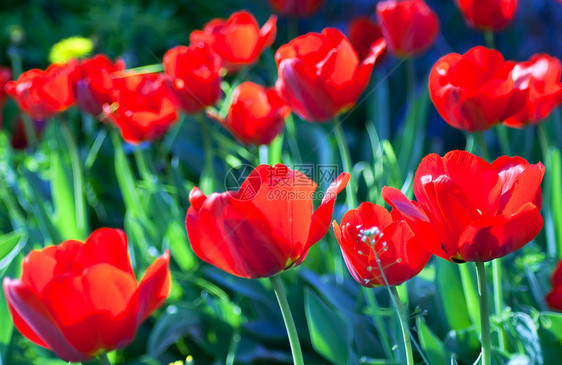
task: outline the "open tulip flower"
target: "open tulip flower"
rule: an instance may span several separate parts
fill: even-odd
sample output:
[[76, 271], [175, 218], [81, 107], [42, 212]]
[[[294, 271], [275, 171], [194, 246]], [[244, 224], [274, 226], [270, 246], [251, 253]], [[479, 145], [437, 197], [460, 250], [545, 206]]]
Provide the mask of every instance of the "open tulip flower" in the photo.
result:
[[165, 76], [161, 74], [140, 74], [130, 73], [114, 79], [114, 100], [112, 104], [105, 104], [103, 108], [106, 115], [119, 129], [123, 137], [127, 142], [136, 143], [153, 140], [162, 136], [178, 119], [177, 106], [165, 84]]
[[270, 277], [299, 264], [304, 260], [310, 247], [321, 239], [328, 231], [337, 194], [345, 187], [351, 176], [347, 173], [340, 174], [327, 190], [319, 207], [313, 212], [313, 200], [317, 184], [301, 172], [292, 170], [281, 164], [273, 166], [261, 165], [254, 169], [236, 192], [213, 193], [207, 197], [197, 187], [193, 188], [189, 196], [191, 206], [187, 212], [186, 225], [191, 247], [199, 258], [233, 275], [248, 278]]
[[439, 59], [432, 69], [429, 78], [429, 91], [431, 99], [440, 115], [447, 123], [456, 128], [471, 132], [486, 130], [519, 112], [525, 103], [527, 95], [527, 90], [517, 88], [511, 73], [515, 66], [514, 62], [505, 61], [501, 52], [479, 46], [471, 49], [463, 55], [454, 53], [448, 54]]
[[208, 106], [214, 105], [221, 95], [221, 90], [220, 86], [222, 79], [220, 72], [222, 67], [221, 59], [217, 54], [212, 51], [208, 45], [200, 43], [188, 46], [178, 46], [167, 51], [164, 56], [163, 61], [165, 73], [169, 76], [168, 85], [172, 95], [174, 96], [180, 108], [187, 113], [198, 113]]
[[275, 56], [278, 67], [278, 79], [276, 85], [277, 91], [292, 109], [305, 120], [313, 122], [325, 122], [339, 114], [348, 110], [352, 107], [368, 84], [373, 67], [378, 58], [383, 54], [387, 44], [382, 38], [371, 46], [368, 56], [361, 61], [349, 40], [338, 30], [333, 28], [326, 28], [320, 33], [309, 33], [299, 37], [280, 47]]
[[511, 21], [514, 15], [518, 5], [518, 0], [456, 0], [456, 2], [467, 22], [470, 26], [483, 30], [495, 31], [506, 27]]
[[391, 0], [388, 0], [377, 3], [376, 10], [378, 20], [387, 41], [392, 52], [399, 57], [406, 57], [418, 54], [430, 47], [434, 42], [439, 32], [439, 20], [436, 13], [426, 4], [424, 0], [407, 0], [403, 1]]
[[209, 45], [213, 51], [221, 57], [224, 66], [229, 73], [237, 71], [244, 66], [252, 64], [257, 61], [263, 50], [271, 46], [276, 36], [276, 26], [277, 16], [271, 16], [261, 29], [253, 15], [246, 11], [240, 11], [233, 14], [226, 20], [218, 18], [212, 20], [205, 25], [203, 30], [196, 30], [191, 33], [190, 40], [191, 44], [203, 43]]
[[104, 228], [94, 231], [85, 243], [73, 240], [66, 241], [57, 246], [50, 246], [42, 250], [35, 250], [28, 254], [23, 262], [21, 279], [4, 278], [3, 287], [15, 327], [31, 341], [52, 351], [65, 362], [86, 362], [105, 352], [124, 347], [132, 341], [139, 325], [165, 301], [170, 289], [169, 254], [168, 250], [152, 264], [138, 283], [132, 270], [127, 250], [127, 238], [121, 230]]
[[562, 103], [562, 84], [560, 80], [562, 67], [560, 62], [557, 58], [544, 54], [537, 54], [532, 56], [529, 61], [516, 64], [511, 73], [515, 88], [527, 94], [526, 102], [521, 110], [504, 121], [504, 124], [513, 127], [522, 127], [528, 124], [537, 124], [548, 116], [550, 112]]
[[290, 113], [290, 108], [286, 105], [282, 101], [274, 88], [267, 89], [252, 82], [244, 82], [237, 87], [233, 92], [232, 103], [225, 119], [222, 119], [213, 114], [208, 114], [219, 121], [244, 143], [258, 145], [267, 145], [276, 137], [283, 128], [285, 119]]
[[429, 261], [431, 254], [423, 247], [406, 222], [397, 214], [392, 215], [383, 207], [368, 202], [360, 204], [359, 209], [353, 209], [347, 212], [342, 219], [341, 226], [334, 220], [333, 229], [337, 240], [340, 246], [346, 265], [353, 278], [361, 285], [367, 287], [386, 285], [394, 286], [399, 285], [417, 275]]
[[295, 17], [306, 16], [310, 15], [316, 12], [323, 4], [325, 0], [269, 0], [269, 2], [274, 11], [282, 15]]
[[7, 83], [5, 89], [7, 93], [15, 99], [21, 109], [33, 119], [38, 120], [45, 120], [65, 110], [75, 102], [71, 79], [73, 74], [76, 70], [78, 63], [75, 59], [63, 64], [53, 64], [44, 71], [37, 69], [32, 69], [21, 74], [18, 79]]
[[[357, 17], [352, 20], [349, 25], [349, 39], [357, 53], [360, 60], [365, 58], [369, 54], [372, 44], [382, 38], [383, 36], [381, 28], [378, 24], [367, 17]], [[382, 61], [383, 57], [377, 58], [377, 62]]]
[[552, 308], [562, 312], [562, 261], [559, 261], [555, 269], [552, 274], [551, 278], [552, 290], [547, 294], [546, 299], [547, 304]]
[[114, 63], [104, 55], [100, 54], [88, 59], [82, 60], [77, 68], [77, 72], [73, 73], [72, 83], [76, 99], [80, 108], [85, 111], [96, 117], [102, 113], [103, 104], [112, 103], [113, 89], [113, 73], [125, 70], [125, 64], [123, 60], [119, 59]]
[[409, 224], [415, 234], [432, 254], [457, 263], [468, 261], [483, 262], [502, 257], [520, 248], [535, 238], [542, 228], [543, 220], [540, 211], [542, 200], [540, 184], [544, 175], [544, 166], [540, 163], [530, 164], [521, 157], [500, 157], [490, 164], [484, 160], [466, 151], [451, 151], [443, 157], [433, 154], [424, 157], [415, 173], [413, 189], [417, 202], [411, 202], [399, 190], [388, 187], [383, 188], [382, 194], [385, 201], [397, 209]]

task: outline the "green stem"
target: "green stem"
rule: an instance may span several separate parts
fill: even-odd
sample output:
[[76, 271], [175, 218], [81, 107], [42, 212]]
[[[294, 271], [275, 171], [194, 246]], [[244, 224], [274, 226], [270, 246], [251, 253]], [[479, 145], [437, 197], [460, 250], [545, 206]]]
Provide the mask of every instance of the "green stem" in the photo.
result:
[[296, 328], [287, 299], [284, 286], [279, 275], [270, 277], [273, 289], [276, 295], [282, 314], [287, 331], [293, 357], [294, 365], [304, 365], [304, 362]]
[[[344, 171], [348, 172], [352, 172], [352, 167], [349, 149], [342, 130], [340, 120], [336, 117], [334, 117], [334, 130], [336, 137], [343, 165]], [[357, 199], [354, 190], [353, 182], [351, 180], [346, 187], [347, 202], [350, 209], [354, 209], [357, 208]]]
[[485, 31], [484, 33], [484, 37], [485, 43], [487, 47], [493, 49], [495, 48], [495, 44], [494, 35], [493, 31]]
[[484, 136], [482, 132], [475, 132], [475, 137], [476, 143], [478, 146], [480, 150], [482, 158], [488, 161], [490, 161], [490, 155], [485, 141]]
[[285, 123], [286, 127], [289, 146], [293, 157], [293, 162], [297, 164], [302, 163], [302, 159], [298, 145], [297, 138], [296, 127], [294, 122], [294, 118], [291, 113], [286, 119]]
[[63, 137], [68, 149], [70, 158], [73, 178], [74, 198], [75, 203], [77, 228], [81, 234], [81, 238], [85, 239], [89, 233], [89, 226], [87, 210], [84, 195], [84, 178], [82, 168], [83, 166], [80, 158], [78, 149], [66, 120], [61, 120], [60, 124]]
[[511, 156], [511, 150], [509, 142], [510, 140], [508, 132], [507, 127], [503, 125], [498, 125], [497, 127], [496, 125], [496, 130], [499, 140], [501, 148], [502, 154], [505, 155]]
[[407, 365], [414, 365], [413, 353], [411, 343], [410, 337], [407, 325], [407, 321], [405, 309], [400, 299], [396, 286], [391, 286], [390, 290], [394, 299], [398, 314], [402, 331], [403, 338], [406, 355], [406, 361]]
[[144, 156], [144, 152], [137, 144], [134, 148], [134, 155], [135, 159], [140, 175], [146, 183], [153, 184], [153, 176]]
[[376, 327], [382, 342], [383, 348], [385, 355], [388, 359], [392, 359], [392, 350], [385, 326], [380, 315], [380, 309], [372, 288], [361, 287], [364, 292], [369, 305], [372, 311], [372, 316]]
[[[492, 261], [493, 277], [494, 302], [495, 314], [498, 319], [501, 322], [504, 304], [503, 299], [502, 272], [502, 268], [501, 259], [499, 258]], [[498, 347], [503, 350], [507, 342], [507, 335], [502, 324], [498, 333]]]
[[207, 194], [214, 191], [216, 180], [215, 172], [213, 167], [214, 153], [210, 137], [209, 127], [205, 119], [201, 113], [197, 115], [201, 126], [205, 157], [204, 173], [209, 177], [206, 181], [208, 186], [201, 186], [202, 191]]
[[98, 357], [100, 364], [101, 365], [111, 365], [111, 362], [110, 362], [106, 353], [103, 353], [98, 356]]
[[483, 262], [475, 262], [477, 273], [478, 286], [480, 310], [481, 334], [482, 354], [482, 365], [491, 365], [491, 346], [490, 337], [489, 314], [487, 292], [486, 280], [485, 267]]
[[269, 163], [268, 164], [269, 147], [266, 145], [262, 145], [260, 146], [259, 147], [259, 163], [262, 164], [268, 165]]

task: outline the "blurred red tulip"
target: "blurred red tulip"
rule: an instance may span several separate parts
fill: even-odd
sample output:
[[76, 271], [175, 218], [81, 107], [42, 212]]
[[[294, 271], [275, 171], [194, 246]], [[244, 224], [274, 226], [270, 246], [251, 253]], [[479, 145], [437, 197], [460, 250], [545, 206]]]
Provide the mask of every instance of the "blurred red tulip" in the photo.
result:
[[102, 108], [104, 104], [112, 102], [113, 84], [113, 73], [125, 70], [125, 64], [123, 60], [119, 59], [114, 63], [104, 55], [101, 54], [81, 61], [76, 73], [74, 73], [72, 82], [75, 96], [79, 106], [82, 110], [87, 112], [96, 117], [102, 113]]
[[29, 340], [52, 351], [65, 362], [86, 362], [101, 353], [127, 346], [133, 339], [139, 325], [165, 301], [170, 289], [169, 254], [168, 250], [152, 264], [138, 283], [132, 270], [127, 250], [127, 238], [121, 230], [104, 228], [93, 232], [85, 243], [70, 239], [57, 246], [50, 246], [42, 250], [31, 251], [23, 261], [21, 279], [4, 278], [3, 288], [15, 326]]
[[238, 192], [212, 193], [208, 198], [196, 187], [191, 191], [189, 198], [191, 205], [187, 213], [186, 224], [189, 238], [192, 248], [199, 258], [233, 275], [248, 278], [270, 277], [302, 263], [312, 245], [321, 239], [328, 231], [337, 194], [347, 185], [350, 175], [343, 172], [328, 188], [320, 206], [313, 213], [313, 200], [315, 196], [316, 184], [299, 171], [294, 171], [281, 164], [273, 166], [259, 165], [241, 185]]
[[138, 74], [130, 73], [114, 79], [114, 104], [104, 104], [103, 109], [107, 116], [120, 130], [123, 137], [127, 142], [134, 143], [153, 140], [162, 136], [178, 119], [177, 107], [174, 100], [165, 84], [165, 78], [163, 74]]
[[439, 59], [431, 71], [429, 79], [429, 90], [431, 99], [439, 113], [447, 123], [456, 128], [472, 132], [485, 130], [517, 113], [525, 103], [527, 91], [516, 89], [511, 73], [516, 63], [505, 61], [501, 53], [497, 51], [479, 46], [471, 49], [463, 55], [454, 53], [448, 54]]
[[325, 0], [269, 0], [270, 6], [278, 13], [287, 16], [297, 17], [306, 16], [310, 15], [316, 12], [323, 4]]
[[271, 16], [261, 29], [252, 14], [244, 10], [233, 14], [226, 20], [218, 18], [212, 20], [204, 26], [203, 31], [195, 30], [191, 32], [190, 39], [191, 44], [203, 43], [209, 45], [213, 51], [221, 57], [224, 66], [229, 73], [237, 71], [244, 66], [252, 64], [257, 61], [263, 50], [271, 46], [276, 36], [276, 16]]
[[5, 91], [15, 99], [21, 109], [35, 120], [45, 120], [63, 111], [73, 104], [75, 100], [71, 80], [72, 75], [76, 70], [78, 63], [75, 59], [63, 64], [53, 64], [44, 71], [37, 69], [30, 70], [21, 74], [17, 80], [8, 82], [5, 87]]
[[[352, 20], [349, 25], [349, 39], [358, 55], [359, 59], [364, 59], [369, 54], [372, 44], [382, 38], [383, 36], [381, 28], [378, 24], [367, 17], [357, 17]], [[378, 63], [383, 59], [382, 55], [377, 60]]]
[[511, 21], [517, 9], [518, 4], [518, 0], [456, 0], [456, 2], [468, 24], [476, 28], [483, 30], [498, 30], [506, 27]]
[[550, 307], [559, 311], [562, 311], [562, 261], [559, 261], [555, 269], [552, 274], [551, 278], [552, 290], [548, 293], [546, 297], [546, 301], [549, 306]]
[[350, 109], [368, 84], [373, 66], [377, 60], [383, 53], [386, 47], [386, 43], [382, 38], [372, 45], [369, 55], [360, 61], [350, 42], [339, 30], [332, 28], [326, 28], [320, 33], [311, 33], [298, 37], [287, 44], [280, 47], [275, 56], [278, 67], [279, 76], [276, 84], [276, 88], [279, 94], [292, 109], [304, 119], [313, 122], [325, 122], [337, 115]]
[[0, 67], [0, 129], [2, 126], [2, 118], [3, 120], [2, 109], [6, 96], [5, 85], [12, 79], [12, 75], [11, 70], [9, 67]]
[[220, 73], [222, 65], [220, 57], [211, 50], [207, 44], [195, 44], [188, 46], [178, 46], [167, 51], [164, 55], [163, 62], [165, 73], [171, 77], [167, 82], [169, 88], [172, 94], [175, 98], [180, 108], [187, 113], [197, 113], [203, 110], [205, 107], [214, 105], [221, 95], [221, 90], [220, 86], [222, 79]]
[[[29, 143], [28, 136], [25, 127], [24, 122], [21, 115], [17, 115], [12, 126], [10, 134], [10, 142], [11, 146], [15, 149], [22, 150], [27, 148]], [[35, 136], [40, 139], [44, 131], [46, 124], [45, 120], [31, 120], [32, 125], [35, 130]]]
[[387, 283], [391, 286], [399, 285], [417, 275], [429, 261], [431, 254], [425, 250], [406, 222], [400, 218], [393, 216], [383, 207], [370, 203], [362, 203], [357, 209], [353, 209], [347, 212], [342, 219], [341, 227], [333, 220], [333, 227], [336, 238], [340, 246], [347, 268], [356, 281], [364, 287], [383, 286]]
[[540, 184], [544, 175], [544, 167], [540, 162], [532, 165], [522, 158], [502, 156], [490, 164], [478, 157], [465, 151], [451, 151], [442, 158], [434, 153], [424, 157], [417, 170], [414, 178], [413, 189], [417, 202], [411, 202], [398, 189], [384, 187], [382, 193], [384, 200], [398, 210], [424, 245], [428, 251], [440, 257], [455, 262], [475, 261], [480, 262], [493, 260], [517, 250], [535, 238], [542, 228], [543, 220], [540, 211], [542, 200]]
[[244, 82], [237, 87], [233, 92], [233, 97], [231, 106], [225, 119], [218, 118], [218, 116], [210, 114], [210, 116], [216, 119], [232, 132], [239, 139], [246, 144], [263, 145], [269, 144], [283, 128], [285, 119], [290, 113], [290, 108], [282, 102], [275, 89], [271, 88], [267, 89], [252, 82]]
[[389, 46], [393, 53], [399, 57], [406, 57], [418, 54], [430, 47], [434, 42], [439, 32], [439, 20], [435, 12], [422, 0], [407, 0], [403, 1], [391, 0], [387, 0], [377, 3], [376, 9], [378, 20]]
[[[529, 61], [518, 63], [511, 72], [511, 76], [515, 84], [515, 88], [527, 94], [526, 102], [523, 108], [517, 113], [511, 116], [504, 121], [505, 124], [512, 127], [524, 127], [527, 123], [537, 124], [548, 116], [550, 112], [562, 103], [562, 84], [560, 80], [561, 74], [561, 62], [557, 58], [544, 54], [537, 54], [532, 56]], [[512, 102], [520, 103], [519, 99]]]
[[5, 85], [12, 79], [12, 75], [11, 70], [9, 67], [0, 67], [0, 106], [2, 105], [6, 96]]

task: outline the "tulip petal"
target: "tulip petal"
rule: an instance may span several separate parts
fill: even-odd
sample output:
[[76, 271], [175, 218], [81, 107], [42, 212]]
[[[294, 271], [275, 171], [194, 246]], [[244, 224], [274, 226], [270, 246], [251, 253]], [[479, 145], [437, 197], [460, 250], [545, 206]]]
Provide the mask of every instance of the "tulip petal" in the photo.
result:
[[327, 190], [320, 205], [312, 215], [312, 216], [308, 237], [304, 251], [308, 250], [313, 244], [317, 242], [327, 233], [329, 229], [335, 203], [338, 194], [345, 188], [349, 181], [350, 177], [349, 173], [343, 172], [330, 185]]
[[5, 278], [3, 284], [4, 289], [8, 303], [14, 319], [14, 323], [20, 332], [37, 344], [47, 347], [63, 360], [71, 362], [83, 362], [91, 359], [90, 357], [73, 347], [65, 337], [48, 311], [36, 294], [34, 293], [19, 280], [13, 280]]
[[149, 316], [153, 312], [163, 304], [168, 296], [171, 286], [171, 276], [169, 268], [170, 253], [167, 249], [163, 255], [156, 259], [148, 268], [140, 281], [139, 286], [135, 295], [139, 306], [137, 314], [137, 326]]
[[128, 319], [124, 316], [126, 308], [136, 289], [136, 282], [133, 276], [106, 263], [102, 263], [85, 269], [82, 275], [61, 275], [54, 277], [44, 289], [43, 302], [63, 333], [74, 348], [83, 353], [93, 355], [98, 351], [105, 348], [110, 349], [119, 344], [115, 341], [121, 340], [130, 341], [135, 330], [134, 325], [134, 317]]
[[129, 274], [134, 278], [134, 273], [131, 266], [127, 248], [127, 238], [124, 232], [120, 229], [102, 228], [92, 233], [81, 247], [79, 252], [75, 259], [75, 263], [84, 267], [89, 267], [96, 264], [105, 263], [109, 264]]
[[557, 310], [562, 310], [562, 286], [560, 286], [552, 289], [552, 291], [548, 293], [546, 297], [546, 301], [549, 306], [550, 307]]
[[459, 249], [461, 257], [466, 261], [489, 261], [506, 255], [519, 249], [536, 237], [542, 228], [543, 224], [543, 220], [538, 208], [531, 203], [526, 203], [514, 216], [508, 217], [501, 215], [490, 218], [485, 218], [470, 225], [461, 234], [459, 238]]

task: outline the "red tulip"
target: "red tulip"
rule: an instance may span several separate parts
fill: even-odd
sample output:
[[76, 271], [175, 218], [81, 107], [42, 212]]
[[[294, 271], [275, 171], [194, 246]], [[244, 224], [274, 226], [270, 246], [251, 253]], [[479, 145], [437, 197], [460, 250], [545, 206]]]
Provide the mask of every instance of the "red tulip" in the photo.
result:
[[325, 0], [269, 0], [270, 6], [278, 13], [287, 16], [297, 17], [306, 16], [310, 15], [316, 12], [323, 4]]
[[258, 145], [267, 145], [277, 136], [284, 126], [285, 119], [290, 113], [290, 108], [282, 102], [275, 89], [271, 88], [267, 89], [252, 82], [244, 82], [237, 87], [233, 92], [232, 103], [225, 119], [221, 119], [216, 115], [212, 114], [208, 114], [219, 121], [244, 143]]
[[557, 310], [562, 311], [562, 261], [559, 261], [552, 275], [551, 280], [552, 286], [552, 290], [547, 294], [546, 299], [547, 304], [552, 308]]
[[[363, 59], [369, 54], [372, 44], [382, 38], [383, 36], [381, 28], [378, 24], [367, 17], [357, 17], [350, 22], [349, 27], [349, 39], [358, 55], [359, 59]], [[382, 60], [382, 56], [377, 59], [377, 63]]]
[[473, 48], [463, 55], [454, 53], [446, 55], [437, 61], [430, 73], [429, 82], [430, 97], [439, 113], [447, 123], [456, 128], [472, 132], [485, 130], [517, 113], [524, 106], [527, 90], [518, 90], [511, 76], [515, 63], [505, 61], [500, 52], [480, 46]]
[[5, 91], [15, 99], [21, 109], [35, 120], [45, 120], [63, 111], [73, 104], [75, 100], [72, 88], [71, 78], [76, 69], [78, 64], [76, 60], [72, 60], [64, 64], [53, 64], [44, 71], [37, 69], [30, 70], [21, 74], [17, 80], [8, 82], [5, 87]]
[[361, 285], [367, 287], [379, 286], [388, 284], [392, 286], [399, 285], [417, 275], [429, 261], [431, 254], [425, 250], [406, 222], [398, 217], [392, 215], [383, 207], [370, 203], [362, 203], [358, 208], [348, 211], [343, 218], [340, 227], [335, 220], [333, 224], [334, 233], [339, 244], [348, 269], [356, 281]]
[[391, 50], [399, 57], [406, 57], [421, 53], [433, 44], [439, 32], [439, 20], [437, 16], [423, 0], [407, 0], [403, 1], [391, 0], [378, 2], [376, 9], [379, 23]]
[[5, 85], [12, 79], [12, 75], [11, 70], [9, 67], [0, 67], [0, 106], [2, 105], [6, 96]]
[[514, 15], [518, 5], [518, 0], [455, 0], [468, 24], [476, 28], [483, 30], [498, 30], [506, 27], [511, 21]]
[[221, 90], [220, 86], [222, 79], [220, 73], [222, 65], [220, 57], [216, 54], [205, 44], [197, 44], [188, 46], [178, 46], [167, 51], [163, 59], [164, 71], [171, 77], [168, 81], [168, 85], [171, 92], [174, 96], [180, 108], [187, 113], [197, 113], [203, 110], [205, 107], [214, 105], [221, 95]]
[[165, 76], [160, 74], [137, 74], [132, 73], [114, 79], [115, 99], [113, 105], [105, 104], [104, 111], [112, 122], [119, 128], [124, 139], [132, 144], [151, 140], [161, 137], [178, 118], [176, 104], [165, 84]]
[[189, 198], [191, 205], [187, 213], [186, 224], [191, 246], [198, 257], [233, 275], [248, 278], [268, 277], [300, 264], [305, 258], [310, 247], [324, 236], [328, 231], [337, 194], [347, 185], [350, 175], [344, 172], [330, 185], [319, 207], [313, 213], [313, 199], [315, 195], [316, 184], [300, 172], [291, 170], [280, 164], [273, 166], [259, 165], [242, 184], [238, 192], [213, 193], [208, 198], [196, 187], [192, 189]]
[[204, 26], [202, 31], [196, 30], [191, 33], [189, 41], [193, 44], [201, 43], [208, 44], [214, 52], [220, 56], [228, 72], [235, 72], [244, 66], [252, 64], [257, 61], [263, 50], [269, 47], [275, 39], [276, 33], [276, 16], [271, 16], [261, 29], [252, 14], [246, 11], [240, 11], [231, 15], [228, 20], [217, 18], [212, 20]]
[[88, 361], [101, 353], [124, 347], [132, 341], [139, 325], [165, 301], [170, 289], [169, 254], [168, 250], [149, 267], [138, 284], [128, 257], [126, 236], [121, 230], [104, 228], [93, 232], [85, 243], [74, 240], [66, 241], [57, 246], [50, 246], [42, 250], [35, 250], [28, 254], [23, 262], [21, 279], [4, 278], [3, 286], [9, 308], [16, 328], [31, 341], [52, 351], [64, 361], [73, 362]]
[[387, 43], [382, 39], [372, 45], [370, 54], [360, 62], [357, 54], [348, 40], [340, 31], [333, 28], [326, 28], [320, 33], [311, 33], [298, 37], [287, 44], [280, 47], [275, 55], [278, 68], [279, 77], [276, 84], [277, 91], [292, 109], [303, 118], [309, 121], [324, 122], [343, 112], [349, 110], [356, 102], [359, 96], [368, 84], [373, 66], [378, 58], [383, 54]]
[[451, 151], [442, 158], [434, 153], [424, 157], [417, 170], [414, 179], [413, 190], [418, 202], [410, 202], [399, 190], [387, 187], [383, 188], [382, 194], [385, 201], [397, 209], [409, 224], [413, 231], [431, 253], [454, 262], [474, 261], [483, 262], [504, 256], [519, 249], [533, 239], [542, 230], [543, 220], [539, 211], [542, 203], [540, 184], [544, 175], [544, 167], [540, 162], [532, 165], [522, 158], [502, 156], [490, 164], [476, 156], [464, 151]]
[[[562, 103], [562, 83], [560, 82], [561, 70], [562, 69], [560, 61], [556, 58], [545, 54], [536, 54], [527, 62], [518, 63], [512, 70], [511, 75], [517, 90], [527, 94], [526, 102], [523, 108], [517, 113], [511, 116], [504, 121], [506, 125], [514, 127], [522, 127], [529, 123], [536, 124], [546, 118], [552, 110]], [[521, 103], [520, 100], [514, 100], [515, 103]]]
[[125, 70], [125, 62], [119, 58], [114, 64], [104, 55], [101, 54], [81, 61], [76, 73], [73, 76], [73, 86], [76, 99], [80, 108], [85, 111], [96, 117], [102, 113], [102, 108], [104, 104], [112, 102], [113, 84], [113, 73]]

